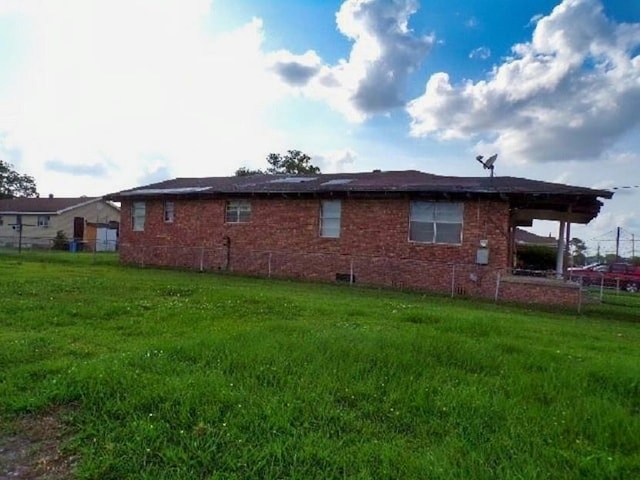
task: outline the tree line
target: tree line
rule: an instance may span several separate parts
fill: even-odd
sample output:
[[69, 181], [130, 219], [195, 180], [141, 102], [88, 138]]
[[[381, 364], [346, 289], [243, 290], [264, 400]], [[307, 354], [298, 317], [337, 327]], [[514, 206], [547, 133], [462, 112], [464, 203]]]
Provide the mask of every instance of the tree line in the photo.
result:
[[37, 197], [38, 195], [35, 179], [28, 175], [17, 172], [12, 164], [6, 162], [0, 159], [0, 199], [8, 199], [18, 197]]

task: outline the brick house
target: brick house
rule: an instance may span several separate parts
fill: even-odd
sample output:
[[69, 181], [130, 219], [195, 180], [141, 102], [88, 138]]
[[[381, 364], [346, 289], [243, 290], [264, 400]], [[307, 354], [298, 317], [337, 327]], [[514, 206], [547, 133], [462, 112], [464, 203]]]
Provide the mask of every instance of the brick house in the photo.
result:
[[[513, 264], [516, 227], [530, 225], [533, 219], [554, 220], [560, 223], [559, 239], [563, 242], [568, 223], [587, 223], [597, 216], [602, 205], [598, 197], [611, 198], [612, 192], [511, 177], [446, 177], [415, 171], [376, 172], [304, 175], [257, 175], [241, 177], [179, 178], [110, 194], [104, 198], [121, 203], [120, 258], [126, 264], [153, 265], [329, 281], [341, 281], [518, 300], [535, 301], [530, 292], [535, 292], [547, 302], [572, 303], [577, 295], [574, 288], [558, 281], [522, 285], [522, 278], [512, 279], [508, 274]], [[559, 255], [559, 274], [564, 269]], [[555, 291], [550, 297], [547, 287]]]

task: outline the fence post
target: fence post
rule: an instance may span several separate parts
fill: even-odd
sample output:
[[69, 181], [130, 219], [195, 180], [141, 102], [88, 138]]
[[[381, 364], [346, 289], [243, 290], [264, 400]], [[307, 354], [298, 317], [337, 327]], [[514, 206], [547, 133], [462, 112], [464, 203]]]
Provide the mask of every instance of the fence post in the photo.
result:
[[272, 252], [269, 252], [268, 257], [268, 278], [271, 278], [272, 260]]
[[203, 245], [200, 250], [200, 271], [202, 272], [204, 269], [204, 257], [205, 249]]
[[583, 290], [582, 279], [580, 279], [579, 284], [579, 289], [578, 308], [578, 313], [581, 313], [582, 300], [583, 296]]
[[494, 300], [495, 304], [496, 303], [498, 302], [500, 285], [501, 279], [501, 273], [499, 270], [497, 274], [496, 288]]

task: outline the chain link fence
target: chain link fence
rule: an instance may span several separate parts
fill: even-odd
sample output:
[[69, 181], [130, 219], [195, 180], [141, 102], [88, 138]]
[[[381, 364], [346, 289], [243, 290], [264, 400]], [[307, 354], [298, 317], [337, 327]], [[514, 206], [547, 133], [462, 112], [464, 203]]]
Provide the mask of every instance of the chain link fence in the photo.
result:
[[289, 278], [392, 288], [443, 293], [455, 297], [479, 297], [501, 301], [573, 305], [580, 309], [583, 302], [591, 302], [598, 299], [583, 295], [579, 284], [564, 278], [558, 278], [555, 272], [543, 271], [515, 270], [468, 263], [461, 263], [372, 255], [264, 250], [233, 249], [223, 246], [212, 247], [206, 246], [199, 247], [167, 245], [133, 245], [121, 244], [119, 248], [122, 260], [126, 263], [146, 267], [156, 266], [206, 271], [218, 271], [268, 277]]
[[40, 251], [47, 250], [54, 250], [76, 252], [86, 251], [91, 252], [113, 252], [118, 250], [118, 241], [109, 239], [102, 238], [90, 240], [81, 240], [54, 238], [47, 236], [19, 235], [10, 235], [0, 236], [0, 248], [8, 250], [14, 250], [23, 251], [36, 250]]
[[286, 278], [385, 287], [421, 291], [437, 292], [455, 297], [480, 297], [497, 301], [516, 301], [540, 303], [553, 303], [556, 296], [562, 304], [562, 295], [576, 299], [564, 302], [576, 305], [579, 310], [583, 304], [602, 302], [607, 286], [582, 285], [580, 278], [568, 276], [559, 279], [553, 271], [495, 268], [484, 265], [403, 258], [388, 256], [267, 250], [232, 249], [225, 246], [133, 245], [115, 241], [102, 245], [103, 240], [85, 241], [70, 240], [62, 244], [49, 237], [24, 236], [20, 240], [14, 236], [0, 236], [0, 247], [6, 251], [23, 251], [26, 255], [30, 251], [59, 250], [71, 252], [86, 252], [117, 251], [124, 263], [145, 267], [165, 267], [210, 272], [227, 272], [272, 278]]

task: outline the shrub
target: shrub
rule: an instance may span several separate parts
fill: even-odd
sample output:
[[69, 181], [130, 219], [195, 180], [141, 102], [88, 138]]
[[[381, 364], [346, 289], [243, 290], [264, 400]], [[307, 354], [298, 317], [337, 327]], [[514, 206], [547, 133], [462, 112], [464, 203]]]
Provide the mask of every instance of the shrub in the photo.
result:
[[67, 236], [63, 230], [58, 230], [55, 237], [54, 237], [52, 245], [52, 249], [57, 250], [68, 250], [69, 246], [69, 242]]

